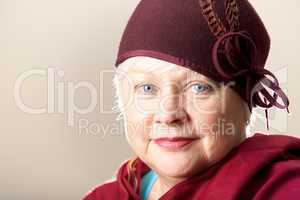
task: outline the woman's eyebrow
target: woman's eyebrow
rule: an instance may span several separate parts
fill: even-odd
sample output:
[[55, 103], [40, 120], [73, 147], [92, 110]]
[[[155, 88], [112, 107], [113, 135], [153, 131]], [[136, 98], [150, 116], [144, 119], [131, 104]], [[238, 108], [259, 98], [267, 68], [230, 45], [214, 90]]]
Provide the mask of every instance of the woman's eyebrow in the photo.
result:
[[148, 73], [149, 72], [135, 71], [136, 70], [128, 72], [127, 71], [128, 77], [128, 78], [133, 80], [134, 81], [138, 81], [149, 80], [147, 81], [153, 80], [157, 81], [160, 77], [150, 72]]
[[157, 75], [153, 74], [155, 73], [149, 72], [135, 71], [131, 71], [129, 73], [128, 71], [128, 75], [131, 77], [136, 78], [144, 77], [143, 78], [149, 77], [150, 78], [156, 78]]
[[149, 74], [155, 74], [155, 72], [159, 71], [154, 69], [154, 71], [152, 67], [151, 69], [151, 65], [149, 68], [145, 67], [133, 67], [126, 72], [131, 73], [136, 73], [147, 74], [151, 73]]
[[[214, 85], [218, 86], [220, 85], [216, 82], [197, 72], [192, 71], [183, 71], [181, 75], [180, 81], [186, 82], [194, 80], [201, 80]], [[161, 75], [161, 73], [154, 73], [151, 71], [143, 71], [136, 69], [126, 72], [130, 75], [129, 76], [136, 80], [145, 78], [150, 79], [148, 78], [155, 79], [160, 79], [165, 80]], [[134, 76], [131, 76], [132, 75]]]
[[189, 72], [188, 75], [187, 73], [185, 78], [187, 81], [194, 80], [200, 80], [208, 82], [212, 82], [212, 81], [203, 75], [195, 72]]
[[221, 86], [220, 83], [217, 82], [209, 78], [204, 75], [200, 74], [196, 72], [189, 72], [189, 73], [186, 80], [189, 81], [197, 80], [201, 80], [213, 85], [217, 87], [218, 89]]
[[126, 73], [131, 74], [141, 74], [145, 75], [146, 73], [146, 75], [150, 73], [153, 74], [152, 72], [148, 72], [137, 70], [131, 70]]

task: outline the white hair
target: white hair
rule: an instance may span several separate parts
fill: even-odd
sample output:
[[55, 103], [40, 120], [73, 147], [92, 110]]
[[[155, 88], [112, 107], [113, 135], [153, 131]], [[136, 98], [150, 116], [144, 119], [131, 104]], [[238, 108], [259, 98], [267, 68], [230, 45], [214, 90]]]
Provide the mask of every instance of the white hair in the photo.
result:
[[115, 100], [114, 105], [112, 109], [118, 113], [117, 119], [118, 121], [124, 118], [124, 113], [122, 109], [123, 107], [120, 90], [120, 82], [123, 76], [121, 74], [130, 70], [141, 68], [147, 72], [151, 72], [155, 71], [161, 73], [167, 72], [173, 70], [178, 70], [178, 65], [162, 60], [150, 57], [144, 56], [136, 56], [127, 59], [118, 66], [118, 68], [115, 68], [116, 72], [113, 78], [113, 87], [115, 90]]

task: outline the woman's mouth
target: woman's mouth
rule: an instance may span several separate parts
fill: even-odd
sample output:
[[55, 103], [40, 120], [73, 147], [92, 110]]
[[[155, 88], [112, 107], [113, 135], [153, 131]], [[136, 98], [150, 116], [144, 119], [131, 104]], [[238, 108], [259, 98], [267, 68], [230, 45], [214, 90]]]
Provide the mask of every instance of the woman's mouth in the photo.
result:
[[181, 150], [188, 145], [195, 141], [198, 138], [192, 138], [176, 137], [170, 138], [164, 137], [166, 138], [161, 138], [155, 139], [153, 140], [156, 145], [157, 143], [157, 145], [165, 150], [170, 151], [177, 151]]

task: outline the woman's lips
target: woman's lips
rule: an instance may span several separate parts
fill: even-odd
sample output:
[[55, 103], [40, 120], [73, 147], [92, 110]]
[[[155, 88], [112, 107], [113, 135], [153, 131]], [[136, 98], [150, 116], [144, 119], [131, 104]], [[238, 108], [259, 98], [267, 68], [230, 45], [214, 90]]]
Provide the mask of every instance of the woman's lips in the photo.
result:
[[161, 147], [162, 148], [166, 150], [173, 151], [177, 151], [196, 140], [196, 138], [189, 138], [178, 137], [174, 138], [162, 138], [154, 139], [154, 143]]

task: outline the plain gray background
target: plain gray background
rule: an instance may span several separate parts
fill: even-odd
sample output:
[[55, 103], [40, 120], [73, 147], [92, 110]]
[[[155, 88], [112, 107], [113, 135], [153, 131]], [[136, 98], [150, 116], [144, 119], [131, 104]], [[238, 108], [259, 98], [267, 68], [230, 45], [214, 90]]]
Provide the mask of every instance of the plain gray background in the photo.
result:
[[[115, 119], [117, 115], [109, 111], [115, 102], [111, 80], [113, 67], [120, 38], [126, 23], [138, 1], [79, 0], [75, 1], [63, 0], [0, 0], [0, 36], [1, 96], [0, 101], [1, 117], [0, 150], [0, 199], [7, 200], [54, 200], [68, 200], [79, 199], [92, 188], [106, 180], [113, 178], [119, 165], [133, 154], [126, 142], [121, 125]], [[299, 53], [300, 49], [298, 37], [300, 33], [299, 15], [300, 2], [296, 0], [272, 1], [250, 0], [263, 20], [271, 36], [271, 49], [266, 68], [271, 69], [278, 77], [282, 86], [287, 92], [291, 102], [290, 107], [291, 115], [286, 115], [285, 111], [271, 111], [270, 132], [283, 134], [298, 135], [300, 110], [296, 103], [300, 100], [298, 85], [300, 68]], [[70, 104], [68, 92], [70, 88], [69, 84], [73, 85], [85, 83], [97, 90], [97, 106], [85, 114], [74, 113], [74, 125], [69, 125], [70, 115], [67, 104]], [[45, 75], [32, 75], [23, 81], [18, 91], [24, 104], [33, 108], [46, 108], [53, 101], [55, 109], [39, 114], [31, 114], [23, 110], [15, 99], [16, 83], [24, 73], [38, 71], [50, 74], [49, 67], [55, 72], [54, 97], [49, 103], [49, 77]], [[74, 102], [80, 109], [88, 106], [92, 97], [88, 90], [83, 87], [74, 92]], [[252, 131], [259, 131], [266, 132], [265, 128], [263, 111], [257, 110], [257, 119], [253, 124]], [[59, 102], [64, 102], [65, 107], [58, 113]], [[58, 88], [64, 88], [63, 96], [58, 94]], [[83, 129], [80, 123], [88, 123], [88, 129]]]

